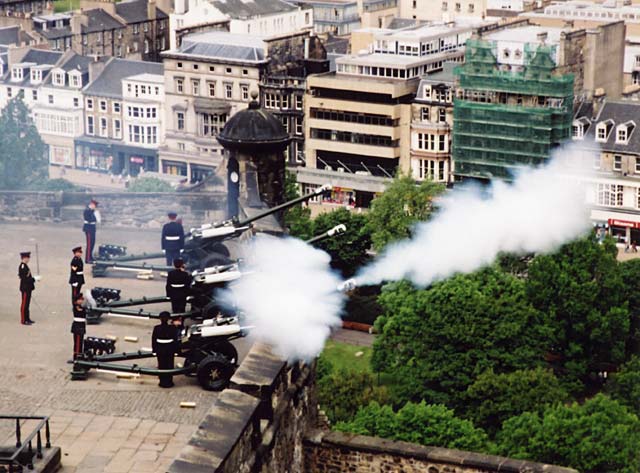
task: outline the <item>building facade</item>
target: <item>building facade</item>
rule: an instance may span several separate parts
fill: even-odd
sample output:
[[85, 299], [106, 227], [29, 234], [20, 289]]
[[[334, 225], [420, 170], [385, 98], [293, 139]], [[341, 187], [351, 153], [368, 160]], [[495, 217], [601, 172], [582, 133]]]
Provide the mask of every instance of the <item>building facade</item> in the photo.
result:
[[312, 9], [312, 14], [315, 33], [328, 33], [341, 36], [350, 34], [353, 31], [361, 27], [360, 9], [358, 0], [291, 0], [294, 4]]
[[517, 69], [508, 64], [501, 66], [498, 60], [500, 53], [493, 41], [468, 40], [465, 64], [457, 70], [459, 82], [454, 107], [453, 157], [456, 177], [488, 180], [496, 178], [509, 180], [521, 167], [541, 164], [547, 160], [552, 149], [570, 137], [573, 108], [573, 74], [556, 75], [556, 49], [551, 46], [537, 44], [527, 45], [522, 49], [513, 51], [519, 62]]

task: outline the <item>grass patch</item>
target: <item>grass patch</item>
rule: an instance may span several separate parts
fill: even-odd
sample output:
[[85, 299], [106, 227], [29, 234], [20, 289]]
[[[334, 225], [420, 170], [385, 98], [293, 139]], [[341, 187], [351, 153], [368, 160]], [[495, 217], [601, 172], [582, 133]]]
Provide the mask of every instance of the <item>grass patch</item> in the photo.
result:
[[[370, 363], [372, 354], [372, 348], [370, 347], [353, 345], [329, 340], [326, 344], [321, 356], [331, 363], [335, 371], [343, 368], [362, 372], [372, 372]], [[356, 357], [355, 354], [362, 351], [363, 355]]]
[[76, 10], [80, 8], [80, 0], [54, 0], [54, 12], [58, 13]]

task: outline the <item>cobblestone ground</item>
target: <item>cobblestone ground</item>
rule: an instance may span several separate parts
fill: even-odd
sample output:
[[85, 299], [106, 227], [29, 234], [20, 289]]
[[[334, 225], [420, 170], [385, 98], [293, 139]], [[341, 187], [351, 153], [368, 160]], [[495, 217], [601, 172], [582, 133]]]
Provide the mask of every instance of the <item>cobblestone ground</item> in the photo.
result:
[[[146, 377], [119, 379], [109, 373], [92, 373], [88, 381], [70, 381], [68, 361], [72, 350], [70, 296], [68, 269], [72, 247], [83, 244], [84, 235], [78, 226], [72, 228], [61, 224], [10, 224], [0, 223], [0, 239], [3, 243], [0, 252], [0, 350], [0, 414], [51, 415], [52, 443], [63, 449], [63, 473], [124, 472], [163, 472], [205, 414], [215, 398], [215, 393], [201, 391], [194, 378], [175, 377], [176, 388], [168, 390], [157, 388], [157, 378]], [[88, 336], [116, 335], [118, 339], [116, 346], [118, 351], [130, 351], [150, 346], [153, 321], [120, 319], [103, 320], [100, 325], [88, 327]], [[33, 294], [32, 317], [37, 324], [23, 327], [19, 322], [19, 298], [17, 271], [20, 251], [32, 251], [31, 269], [35, 274], [38, 264], [35, 257], [36, 242], [38, 246], [41, 280]], [[88, 267], [85, 271], [87, 282], [83, 290], [96, 286], [119, 288], [125, 298], [145, 295], [163, 295], [164, 279], [140, 280], [129, 274], [126, 278], [92, 278]], [[129, 253], [156, 251], [159, 246], [159, 231], [108, 229], [99, 228], [97, 242], [127, 245]], [[0, 436], [9, 444], [13, 442], [12, 426], [0, 424]], [[247, 352], [249, 341], [241, 340], [236, 345], [242, 357]], [[186, 409], [178, 407], [181, 401], [195, 401], [196, 409]], [[123, 342], [123, 336], [139, 337], [137, 343]]]

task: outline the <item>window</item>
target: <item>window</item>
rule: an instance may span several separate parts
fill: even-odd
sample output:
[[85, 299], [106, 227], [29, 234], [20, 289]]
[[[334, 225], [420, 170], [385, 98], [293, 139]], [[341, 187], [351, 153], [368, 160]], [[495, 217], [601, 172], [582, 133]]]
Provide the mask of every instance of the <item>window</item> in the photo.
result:
[[598, 124], [596, 131], [596, 141], [602, 142], [606, 142], [609, 136], [612, 126], [613, 128], [613, 123], [610, 119], [606, 121]]
[[295, 134], [298, 135], [302, 135], [304, 130], [303, 129], [303, 121], [302, 117], [295, 117]]
[[102, 112], [106, 112], [107, 110], [107, 102], [105, 100], [101, 100], [99, 103], [101, 113]]
[[193, 70], [197, 70], [199, 69], [199, 65], [197, 64], [193, 64], [192, 66]]
[[141, 143], [142, 139], [142, 135], [144, 127], [137, 125], [129, 125], [128, 129], [129, 133], [129, 141], [135, 143]]
[[49, 104], [53, 104], [54, 102], [54, 96], [52, 95], [48, 95], [48, 102]]
[[424, 122], [430, 120], [430, 111], [429, 107], [422, 107], [420, 111], [420, 120]]
[[88, 116], [87, 119], [87, 134], [92, 135], [96, 134], [95, 133], [94, 126], [94, 117], [92, 116]]
[[302, 110], [303, 108], [303, 97], [302, 95], [299, 95], [295, 96], [295, 106], [296, 110]]
[[455, 6], [455, 10], [456, 12], [460, 12], [461, 10], [461, 5], [460, 3], [456, 3]]
[[572, 126], [572, 137], [575, 139], [582, 139], [584, 134], [584, 128], [583, 124], [579, 123], [574, 123]]
[[446, 2], [442, 2], [442, 11], [447, 11], [448, 7], [448, 3]]
[[12, 96], [12, 89], [13, 88], [9, 87], [7, 89], [7, 95], [10, 99]]
[[87, 108], [89, 110], [93, 110], [93, 99], [89, 98], [88, 98], [86, 102]]
[[38, 97], [38, 95], [37, 90], [33, 90], [32, 93], [32, 97], [33, 101], [37, 101]]
[[635, 161], [635, 171], [636, 173], [640, 173], [640, 158], [636, 158]]
[[211, 97], [215, 97], [215, 92], [216, 86], [215, 82], [208, 82], [208, 88], [209, 96]]
[[133, 46], [134, 52], [138, 52], [139, 48], [139, 44], [136, 42], [132, 44], [134, 45]]
[[144, 41], [144, 53], [147, 54], [150, 52], [150, 47], [149, 42], [146, 38]]
[[205, 113], [201, 114], [198, 114], [199, 122], [199, 131], [201, 136], [216, 136], [220, 131], [223, 127], [226, 122], [227, 117], [226, 114], [210, 114]]
[[469, 13], [473, 13], [475, 9], [474, 4], [470, 4], [469, 3], [468, 8]]
[[444, 108], [439, 108], [438, 111], [438, 122], [441, 123], [445, 123], [446, 121], [446, 109]]
[[445, 166], [446, 162], [442, 160], [422, 159], [418, 161], [417, 172], [418, 176], [416, 177], [420, 180], [424, 180], [429, 179], [435, 181], [446, 181]]
[[177, 112], [176, 115], [177, 129], [181, 131], [185, 130], [185, 113], [183, 112]]
[[64, 86], [65, 84], [65, 77], [63, 72], [57, 72], [53, 74], [53, 81], [54, 85], [60, 86]]
[[620, 142], [625, 143], [627, 140], [627, 131], [626, 127], [619, 127], [617, 131], [617, 142]]
[[185, 143], [181, 142], [178, 142], [177, 145], [178, 150], [183, 151], [185, 150]]
[[417, 8], [417, 0], [413, 0], [412, 3], [412, 8], [415, 9]]
[[134, 24], [133, 27], [133, 34], [139, 34], [139, 24]]
[[80, 87], [80, 79], [78, 75], [74, 74], [72, 74], [71, 76], [70, 74], [71, 81], [71, 85], [76, 88]]
[[146, 118], [157, 118], [157, 109], [154, 107], [150, 107], [146, 109]]
[[243, 69], [242, 71], [242, 75], [244, 76], [248, 76], [249, 72], [248, 69]]
[[121, 104], [118, 102], [113, 102], [112, 106], [113, 110], [113, 113], [121, 113]]
[[192, 80], [192, 94], [198, 96], [199, 94], [199, 89], [200, 81], [198, 80]]
[[100, 118], [100, 136], [106, 137], [107, 135], [108, 137], [108, 132], [107, 119], [105, 118]]
[[176, 63], [177, 68], [181, 69], [183, 67], [183, 63], [181, 62], [177, 62], [177, 65]]
[[155, 126], [147, 126], [146, 140], [147, 144], [156, 144], [157, 142], [157, 127]]
[[213, 66], [209, 66], [209, 72], [215, 72], [215, 67]]
[[176, 92], [180, 94], [184, 93], [184, 79], [182, 78], [175, 78], [175, 84]]
[[614, 156], [613, 165], [613, 170], [617, 171], [621, 171], [622, 169], [622, 156], [618, 155], [616, 155]]
[[244, 84], [240, 86], [241, 90], [242, 101], [243, 100], [248, 100], [249, 98], [249, 86], [245, 84]]
[[144, 32], [148, 32], [149, 30], [149, 25], [148, 23], [144, 23], [143, 26], [143, 30]]
[[225, 71], [227, 74], [231, 74], [232, 72], [232, 68], [228, 67], [225, 70]]
[[445, 150], [446, 152], [446, 135], [439, 135], [438, 151], [444, 152]]
[[233, 84], [231, 83], [225, 83], [225, 98], [228, 99], [232, 99], [233, 95]]
[[618, 207], [623, 205], [623, 185], [605, 184], [597, 184], [597, 196], [596, 196], [598, 205], [611, 206]]
[[122, 136], [121, 120], [119, 119], [114, 119], [113, 122], [113, 132], [114, 138], [116, 138], [120, 139]]
[[75, 107], [79, 107], [79, 99], [78, 97], [74, 97], [73, 100], [73, 106]]

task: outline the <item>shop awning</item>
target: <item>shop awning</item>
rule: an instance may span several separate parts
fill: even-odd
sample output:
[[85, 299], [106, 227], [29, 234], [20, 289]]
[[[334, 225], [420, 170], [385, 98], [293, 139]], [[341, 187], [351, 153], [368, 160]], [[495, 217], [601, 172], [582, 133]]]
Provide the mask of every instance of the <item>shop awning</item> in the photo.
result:
[[231, 105], [227, 102], [219, 100], [202, 98], [196, 98], [194, 102], [194, 106], [196, 113], [223, 114], [228, 114], [231, 109]]

